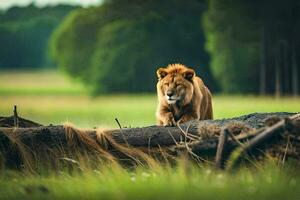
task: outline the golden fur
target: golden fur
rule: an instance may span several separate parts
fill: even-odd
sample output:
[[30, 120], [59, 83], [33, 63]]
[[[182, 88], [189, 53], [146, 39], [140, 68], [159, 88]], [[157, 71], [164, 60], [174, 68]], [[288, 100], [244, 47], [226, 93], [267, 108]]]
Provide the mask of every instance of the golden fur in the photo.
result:
[[158, 80], [157, 87], [158, 102], [159, 100], [156, 116], [158, 125], [170, 126], [174, 126], [177, 122], [182, 123], [193, 119], [202, 120], [209, 119], [213, 119], [213, 115], [211, 93], [200, 78], [196, 76], [194, 70], [185, 66], [181, 64], [171, 64], [164, 68], [159, 68], [157, 71]]

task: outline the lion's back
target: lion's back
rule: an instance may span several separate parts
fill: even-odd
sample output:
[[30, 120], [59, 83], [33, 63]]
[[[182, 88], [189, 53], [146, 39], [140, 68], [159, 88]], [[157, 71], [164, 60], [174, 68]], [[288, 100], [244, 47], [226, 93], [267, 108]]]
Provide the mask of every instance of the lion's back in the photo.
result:
[[[194, 79], [196, 83], [194, 85], [194, 90], [197, 90], [197, 92], [195, 92], [196, 98], [197, 99], [201, 99], [203, 100], [198, 102], [202, 105], [196, 105], [197, 107], [199, 106], [200, 108], [200, 120], [211, 119], [213, 119], [212, 99], [212, 97], [211, 93], [207, 87], [205, 85], [201, 78], [197, 76], [195, 76]], [[196, 103], [198, 103], [197, 101]]]

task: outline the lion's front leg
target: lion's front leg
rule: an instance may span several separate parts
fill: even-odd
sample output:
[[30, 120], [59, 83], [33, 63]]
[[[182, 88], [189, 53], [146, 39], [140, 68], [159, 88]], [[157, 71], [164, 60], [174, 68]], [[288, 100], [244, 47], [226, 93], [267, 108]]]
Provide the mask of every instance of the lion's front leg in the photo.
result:
[[175, 126], [176, 124], [176, 122], [174, 118], [173, 113], [169, 112], [167, 112], [159, 114], [158, 119], [158, 125], [169, 126]]
[[181, 117], [178, 121], [178, 123], [184, 123], [191, 120], [195, 120], [199, 119], [199, 115], [195, 113], [189, 113], [191, 114], [186, 114]]

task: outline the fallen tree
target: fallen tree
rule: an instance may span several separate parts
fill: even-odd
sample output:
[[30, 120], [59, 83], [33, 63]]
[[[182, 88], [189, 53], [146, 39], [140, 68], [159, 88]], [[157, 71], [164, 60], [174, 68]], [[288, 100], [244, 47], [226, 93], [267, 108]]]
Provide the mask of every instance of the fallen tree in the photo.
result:
[[[151, 126], [140, 128], [123, 128], [111, 130], [97, 129], [78, 129], [68, 125], [52, 125], [44, 126], [34, 122], [18, 117], [16, 114], [11, 117], [0, 117], [0, 148], [3, 165], [13, 166], [32, 165], [35, 161], [39, 161], [43, 160], [48, 163], [52, 163], [61, 158], [79, 158], [73, 155], [83, 154], [92, 155], [94, 158], [99, 157], [111, 160], [133, 160], [137, 162], [149, 161], [149, 157], [154, 158], [173, 158], [186, 153], [199, 160], [210, 160], [215, 157], [217, 151], [216, 165], [221, 168], [234, 150], [234, 154], [231, 157], [228, 166], [233, 167], [243, 155], [248, 154], [254, 155], [265, 150], [271, 150], [277, 153], [281, 153], [282, 149], [286, 149], [287, 141], [287, 137], [290, 144], [292, 139], [293, 147], [288, 148], [285, 153], [285, 156], [299, 157], [300, 149], [299, 141], [300, 131], [300, 119], [299, 114], [291, 113], [256, 113], [234, 118], [214, 120], [196, 121], [192, 121], [172, 127]], [[219, 140], [219, 135], [225, 131], [226, 133], [226, 140], [220, 140], [223, 144], [218, 146]], [[274, 145], [278, 145], [275, 149], [274, 150]]]

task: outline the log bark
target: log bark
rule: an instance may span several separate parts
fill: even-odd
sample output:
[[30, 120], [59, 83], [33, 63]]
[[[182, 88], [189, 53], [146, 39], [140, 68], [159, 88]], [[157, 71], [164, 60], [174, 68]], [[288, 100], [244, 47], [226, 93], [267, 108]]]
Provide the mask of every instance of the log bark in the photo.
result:
[[[285, 133], [293, 133], [289, 136], [295, 135], [299, 135], [300, 133], [300, 123], [299, 125], [300, 114], [297, 114], [279, 121], [279, 122], [270, 127], [265, 128], [260, 134], [258, 134], [250, 140], [244, 145], [244, 144], [238, 148], [231, 154], [231, 158], [229, 158], [229, 161], [226, 166], [229, 170], [234, 168], [239, 162], [242, 157], [245, 156], [255, 153], [262, 153], [262, 150], [268, 146], [276, 144], [273, 141], [277, 139], [277, 142], [280, 142], [283, 137], [284, 132]], [[260, 151], [255, 151], [255, 150], [259, 150]]]
[[[179, 125], [180, 127], [151, 126], [140, 128], [128, 128], [109, 130], [104, 130], [105, 134], [110, 135], [115, 142], [121, 144], [127, 144], [134, 147], [160, 147], [176, 145], [179, 142], [183, 141], [184, 137], [183, 131], [190, 134], [201, 138], [202, 135], [210, 134], [212, 133], [207, 133], [208, 129], [206, 128], [213, 128], [219, 131], [223, 128], [226, 128], [233, 124], [241, 124], [241, 129], [246, 128], [258, 129], [266, 126], [265, 122], [270, 119], [275, 118], [284, 118], [293, 115], [293, 113], [255, 113], [253, 114], [245, 115], [240, 117], [225, 119], [212, 120], [196, 121], [192, 121]], [[12, 133], [17, 134], [21, 142], [29, 146], [37, 145], [40, 143], [46, 143], [49, 147], [59, 143], [65, 146], [67, 143], [64, 126], [58, 125], [41, 126], [35, 122], [33, 127], [9, 128], [0, 126], [0, 139], [6, 137], [4, 133]], [[80, 131], [94, 138], [98, 137], [96, 136], [97, 129], [91, 129], [89, 130], [82, 130]], [[20, 124], [22, 124], [22, 118], [20, 118]]]
[[[67, 126], [59, 125], [53, 125], [43, 126], [37, 123], [21, 118], [19, 118], [19, 128], [12, 127], [8, 127], [9, 124], [14, 125], [13, 121], [13, 117], [0, 117], [0, 152], [7, 162], [14, 162], [20, 157], [25, 157], [24, 153], [20, 156], [18, 152], [26, 151], [32, 158], [36, 158], [42, 152], [41, 156], [51, 156], [52, 152], [61, 151], [80, 152], [82, 147], [90, 152], [96, 152], [100, 154], [105, 154], [104, 150], [118, 157], [122, 157], [126, 156], [132, 158], [129, 151], [118, 145], [133, 149], [149, 149], [166, 148], [174, 153], [183, 150], [188, 150], [198, 156], [215, 156], [217, 148], [220, 131], [226, 129], [236, 136], [236, 140], [228, 139], [226, 146], [226, 151], [230, 152], [235, 148], [240, 145], [239, 142], [244, 142], [256, 136], [259, 132], [255, 131], [262, 129], [270, 123], [275, 123], [282, 119], [294, 115], [294, 113], [255, 113], [229, 119], [225, 119], [198, 121], [192, 121], [173, 127], [151, 126], [139, 128], [127, 128], [108, 130], [98, 130], [96, 129], [82, 130]], [[52, 157], [56, 156], [54, 153]]]

